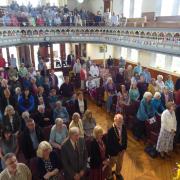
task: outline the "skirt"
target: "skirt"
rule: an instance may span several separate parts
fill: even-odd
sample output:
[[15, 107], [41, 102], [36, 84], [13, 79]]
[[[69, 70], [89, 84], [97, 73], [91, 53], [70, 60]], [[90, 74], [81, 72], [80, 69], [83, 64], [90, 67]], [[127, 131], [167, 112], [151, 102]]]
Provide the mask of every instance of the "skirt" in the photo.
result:
[[158, 152], [168, 152], [173, 150], [173, 144], [175, 133], [170, 132], [166, 130], [161, 130], [159, 135], [157, 144], [156, 149]]

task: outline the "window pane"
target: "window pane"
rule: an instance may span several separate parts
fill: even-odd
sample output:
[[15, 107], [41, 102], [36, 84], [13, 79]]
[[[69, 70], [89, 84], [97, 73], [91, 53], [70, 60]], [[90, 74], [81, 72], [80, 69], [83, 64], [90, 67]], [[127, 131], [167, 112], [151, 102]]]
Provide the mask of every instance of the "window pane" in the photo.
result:
[[162, 0], [161, 12], [161, 16], [171, 16], [172, 14], [174, 2], [174, 0]]
[[161, 54], [156, 54], [156, 67], [159, 68], [164, 68], [165, 66], [165, 55]]
[[142, 9], [142, 0], [135, 0], [134, 3], [134, 13], [133, 17], [137, 18], [135, 17], [141, 17]]
[[139, 55], [138, 50], [135, 49], [131, 49], [131, 61], [136, 62], [138, 61], [138, 53]]
[[171, 69], [173, 72], [180, 73], [180, 57], [173, 57], [172, 65]]
[[123, 9], [123, 16], [127, 18], [129, 18], [130, 14], [130, 0], [124, 0]]
[[121, 50], [121, 55], [123, 58], [127, 58], [127, 48], [122, 47]]
[[7, 6], [7, 0], [0, 0], [0, 6]]

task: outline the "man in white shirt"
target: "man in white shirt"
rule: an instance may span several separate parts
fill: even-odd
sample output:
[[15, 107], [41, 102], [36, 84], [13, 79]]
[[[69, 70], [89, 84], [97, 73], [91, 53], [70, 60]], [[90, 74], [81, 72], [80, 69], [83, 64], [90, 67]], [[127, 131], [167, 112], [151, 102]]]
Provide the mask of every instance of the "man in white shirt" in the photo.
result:
[[99, 69], [95, 63], [93, 63], [90, 67], [90, 69], [89, 74], [93, 77], [99, 77]]
[[119, 19], [117, 15], [115, 15], [114, 11], [111, 17], [111, 22], [112, 26], [117, 26], [119, 21]]

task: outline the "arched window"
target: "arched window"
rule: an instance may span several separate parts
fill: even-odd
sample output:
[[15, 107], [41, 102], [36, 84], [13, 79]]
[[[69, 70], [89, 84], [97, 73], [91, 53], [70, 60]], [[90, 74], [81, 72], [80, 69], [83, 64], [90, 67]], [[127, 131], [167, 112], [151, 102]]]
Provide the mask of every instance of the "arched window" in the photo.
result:
[[179, 69], [180, 65], [180, 57], [173, 57], [171, 69], [172, 71], [180, 74], [180, 67]]
[[156, 54], [156, 67], [162, 69], [165, 67], [165, 57], [167, 57], [163, 54]]
[[131, 49], [131, 61], [136, 62], [138, 62], [138, 58], [139, 54], [138, 50], [134, 49]]

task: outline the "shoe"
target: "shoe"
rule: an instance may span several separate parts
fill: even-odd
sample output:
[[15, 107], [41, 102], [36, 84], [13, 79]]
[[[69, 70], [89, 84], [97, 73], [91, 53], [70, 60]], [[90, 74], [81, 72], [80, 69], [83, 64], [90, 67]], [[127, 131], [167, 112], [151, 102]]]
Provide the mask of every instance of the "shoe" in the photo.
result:
[[116, 175], [116, 180], [124, 180], [123, 176], [121, 174], [117, 174], [119, 175]]

